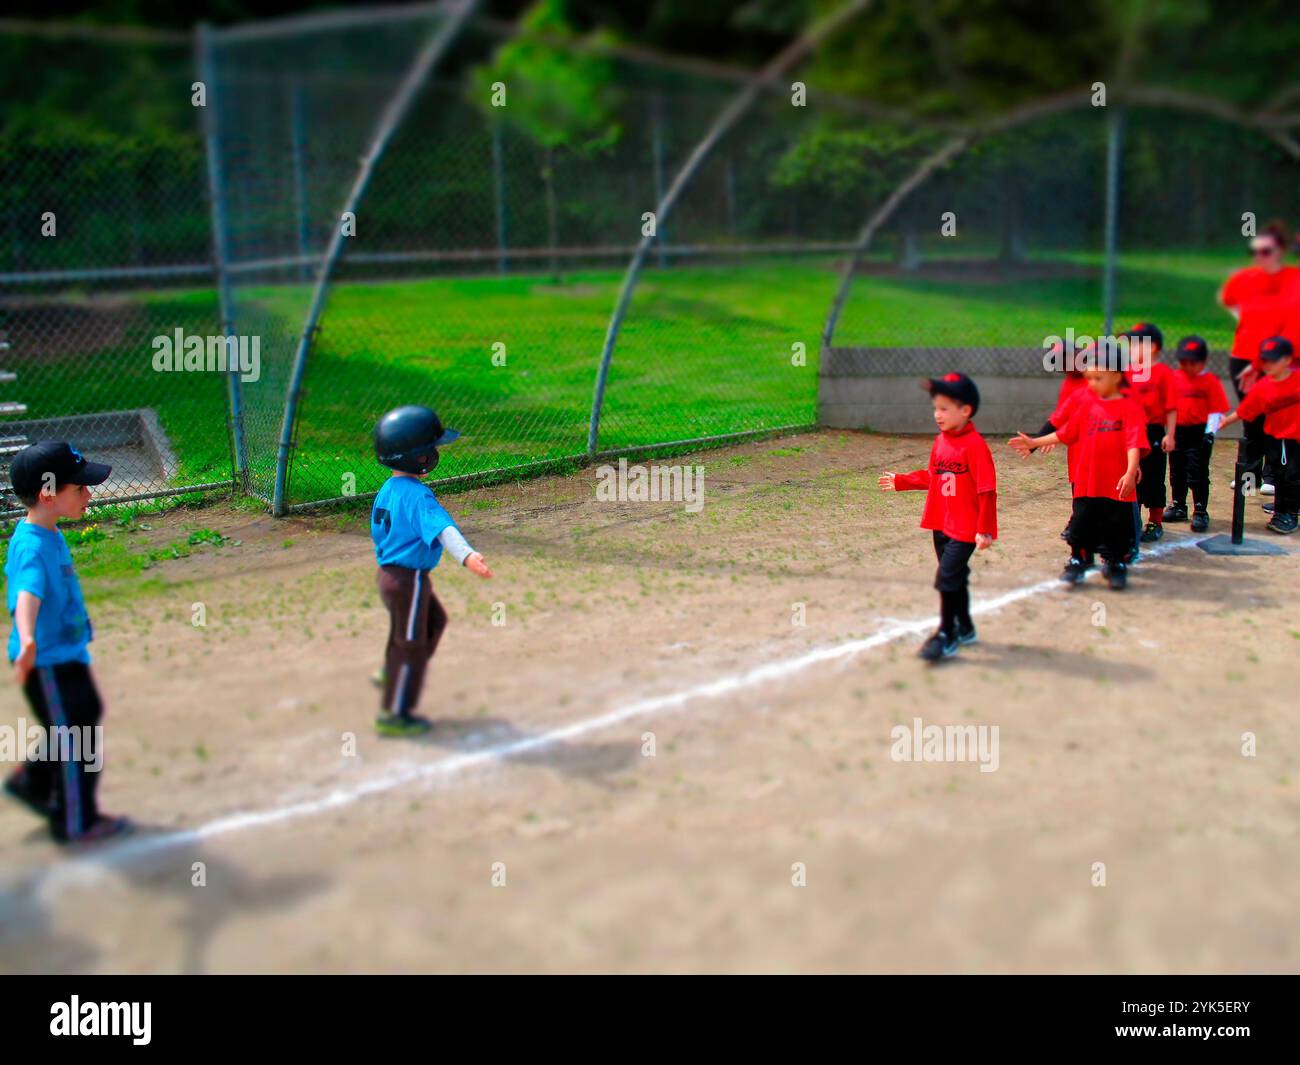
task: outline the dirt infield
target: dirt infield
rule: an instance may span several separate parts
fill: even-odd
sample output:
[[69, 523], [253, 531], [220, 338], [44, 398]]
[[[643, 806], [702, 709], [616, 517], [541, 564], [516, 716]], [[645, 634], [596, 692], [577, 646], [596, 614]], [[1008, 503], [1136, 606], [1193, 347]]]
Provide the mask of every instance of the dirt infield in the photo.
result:
[[[94, 605], [97, 671], [109, 705], [104, 805], [143, 824], [134, 842], [80, 859], [53, 847], [21, 808], [0, 809], [0, 969], [22, 972], [521, 971], [1295, 971], [1300, 965], [1295, 899], [1300, 896], [1300, 720], [1294, 712], [1300, 558], [1210, 558], [1176, 533], [1134, 570], [1129, 590], [1035, 588], [1059, 572], [1068, 499], [1061, 455], [1021, 462], [999, 440], [1001, 541], [973, 561], [976, 604], [1024, 589], [1022, 597], [978, 618], [981, 642], [934, 669], [917, 662], [915, 632], [814, 662], [809, 654], [931, 619], [933, 552], [918, 522], [921, 495], [883, 496], [874, 486], [879, 471], [922, 466], [929, 440], [828, 432], [670, 460], [704, 465], [706, 505], [596, 502], [594, 471], [447, 497], [447, 506], [498, 574], [492, 583], [441, 567], [434, 584], [452, 619], [423, 703], [441, 726], [423, 742], [381, 740], [370, 730], [383, 628], [364, 514], [277, 522], [234, 511], [178, 512], [156, 522], [159, 537], [208, 526], [241, 541], [158, 564], [143, 595]], [[998, 726], [997, 771], [968, 762], [896, 762], [891, 728], [926, 724]], [[1225, 529], [1231, 449], [1217, 449], [1212, 533]], [[0, 724], [13, 724], [25, 708], [12, 684], [0, 692]], [[1275, 540], [1253, 503], [1247, 533]], [[193, 603], [205, 604], [207, 627], [192, 626]], [[1243, 733], [1254, 733], [1257, 753], [1243, 756]]]

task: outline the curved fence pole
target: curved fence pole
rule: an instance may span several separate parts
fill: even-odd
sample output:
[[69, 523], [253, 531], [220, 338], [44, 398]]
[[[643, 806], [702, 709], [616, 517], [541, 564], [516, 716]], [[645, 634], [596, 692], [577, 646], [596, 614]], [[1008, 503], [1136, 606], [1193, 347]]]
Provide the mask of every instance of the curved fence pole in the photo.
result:
[[[802, 59], [826, 37], [870, 6], [872, 0], [851, 0], [813, 25], [762, 69], [753, 80], [730, 100], [678, 172], [655, 209], [656, 230], [664, 223], [686, 185], [691, 181], [718, 142], [748, 110], [773, 81]], [[657, 239], [653, 236], [642, 236], [626, 272], [617, 302], [608, 326], [596, 379], [588, 433], [587, 454], [594, 457], [597, 450], [600, 416], [613, 352], [625, 316], [650, 247]]]
[[[1091, 91], [1076, 90], [1023, 105], [953, 138], [920, 164], [870, 217], [859, 234], [854, 249], [845, 265], [823, 329], [821, 344], [823, 353], [829, 348], [858, 264], [878, 230], [890, 218], [906, 196], [926, 180], [935, 171], [985, 137], [1025, 125], [1042, 118], [1091, 105]], [[1278, 121], [1266, 114], [1251, 115], [1213, 98], [1177, 91], [1129, 86], [1115, 96], [1117, 100], [1133, 105], [1169, 109], [1213, 118], [1257, 132], [1279, 144], [1293, 158], [1300, 160], [1300, 144], [1282, 129], [1288, 120]]]
[[859, 233], [853, 250], [842, 269], [840, 280], [823, 328], [821, 346], [823, 352], [828, 348], [849, 290], [857, 266], [880, 227], [889, 220], [905, 198], [936, 170], [966, 150], [974, 139], [969, 135], [961, 135], [948, 141], [938, 150], [922, 161], [869, 218]]
[[[364, 193], [375, 167], [420, 88], [478, 5], [479, 0], [460, 0], [450, 6], [451, 11], [446, 21], [434, 31], [416, 58], [382, 115], [371, 143], [362, 159], [357, 175], [340, 215], [354, 211]], [[321, 262], [310, 306], [296, 350], [286, 398], [277, 458], [272, 511], [275, 516], [284, 515], [288, 466], [295, 420], [305, 372], [308, 352], [324, 303], [333, 269], [342, 249], [344, 236], [342, 226], [336, 223], [330, 243]]]

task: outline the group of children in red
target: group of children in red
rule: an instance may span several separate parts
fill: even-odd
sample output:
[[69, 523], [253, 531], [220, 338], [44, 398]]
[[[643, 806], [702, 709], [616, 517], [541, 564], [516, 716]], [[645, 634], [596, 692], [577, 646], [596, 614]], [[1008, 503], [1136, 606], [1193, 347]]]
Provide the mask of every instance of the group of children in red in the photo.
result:
[[[1192, 495], [1191, 530], [1199, 533], [1208, 530], [1209, 468], [1215, 433], [1236, 421], [1257, 423], [1259, 444], [1250, 444], [1246, 460], [1256, 478], [1269, 463], [1276, 485], [1268, 529], [1281, 535], [1296, 532], [1300, 502], [1300, 373], [1291, 371], [1292, 343], [1283, 336], [1268, 337], [1259, 345], [1259, 379], [1233, 413], [1217, 376], [1207, 369], [1208, 347], [1202, 338], [1188, 335], [1177, 344], [1178, 371], [1158, 360], [1164, 340], [1158, 327], [1141, 322], [1121, 338], [1126, 368], [1083, 352], [1078, 360], [1089, 368], [1067, 372], [1055, 409], [1036, 437], [1021, 432], [1008, 443], [1023, 456], [1064, 443], [1073, 498], [1071, 518], [1062, 535], [1072, 550], [1061, 579], [1071, 586], [1083, 580], [1100, 554], [1110, 589], [1126, 587], [1128, 566], [1139, 556], [1139, 543], [1160, 540], [1166, 523], [1188, 521], [1187, 496]], [[926, 468], [909, 473], [883, 473], [877, 482], [884, 491], [926, 490], [921, 527], [932, 531], [938, 566], [935, 585], [940, 594], [940, 625], [919, 651], [923, 660], [938, 661], [977, 639], [969, 601], [969, 561], [975, 551], [989, 548], [997, 536], [995, 464], [990, 449], [972, 421], [979, 406], [979, 390], [966, 374], [954, 373], [926, 381], [939, 431]], [[1143, 529], [1139, 509], [1146, 508], [1148, 519]], [[1166, 462], [1172, 498], [1166, 498]]]

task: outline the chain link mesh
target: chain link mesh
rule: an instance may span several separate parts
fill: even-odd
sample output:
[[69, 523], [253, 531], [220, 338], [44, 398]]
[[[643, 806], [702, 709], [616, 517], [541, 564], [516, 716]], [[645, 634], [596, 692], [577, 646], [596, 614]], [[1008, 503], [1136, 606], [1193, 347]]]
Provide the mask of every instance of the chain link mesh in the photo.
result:
[[[317, 282], [348, 195], [403, 77], [455, 8], [430, 4], [391, 14], [251, 25], [198, 38], [98, 41], [0, 34], [7, 103], [0, 141], [0, 399], [6, 450], [26, 439], [61, 436], [115, 463], [108, 496], [124, 499], [232, 483], [270, 501], [282, 444], [288, 443], [288, 506], [374, 492], [386, 473], [373, 460], [369, 431], [385, 409], [412, 401], [432, 405], [465, 435], [442, 456], [441, 480], [523, 471], [586, 456], [596, 371], [624, 274], [651, 212], [739, 87], [725, 77], [533, 42], [526, 58], [554, 85], [583, 84], [572, 99], [549, 98], [513, 67], [500, 108], [492, 104], [507, 39], [488, 23], [469, 22], [420, 89], [376, 164], [324, 293], [323, 311], [303, 341]], [[863, 223], [951, 134], [899, 120], [884, 121], [812, 87], [795, 107], [791, 74], [720, 138], [657, 231], [612, 354], [596, 450], [601, 454], [806, 426], [816, 421], [817, 374], [922, 375], [940, 368], [1011, 377], [1038, 369], [1046, 336], [1102, 330], [1107, 110], [1062, 114], [976, 141], [908, 194], [858, 257], [833, 334], [823, 348], [822, 331]], [[1217, 284], [1242, 260], [1242, 215], [1297, 217], [1295, 163], [1261, 137], [1214, 120], [1134, 109], [1124, 115], [1115, 324], [1155, 319], [1170, 337], [1198, 331], [1222, 352], [1233, 324], [1213, 303]], [[230, 394], [227, 374], [155, 370], [157, 338], [220, 335], [224, 320], [234, 335], [257, 340], [258, 371]], [[283, 422], [296, 357], [305, 344], [307, 372], [287, 441]], [[206, 71], [207, 114], [190, 100], [197, 71]], [[205, 152], [205, 117], [215, 152]]]

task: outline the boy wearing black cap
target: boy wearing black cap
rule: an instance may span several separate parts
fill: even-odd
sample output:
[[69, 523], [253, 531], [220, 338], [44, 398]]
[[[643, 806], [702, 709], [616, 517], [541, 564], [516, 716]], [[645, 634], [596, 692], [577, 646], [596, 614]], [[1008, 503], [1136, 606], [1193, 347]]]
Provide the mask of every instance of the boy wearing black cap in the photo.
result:
[[1293, 346], [1286, 337], [1276, 336], [1265, 340], [1260, 344], [1259, 359], [1263, 374], [1241, 401], [1236, 410], [1223, 419], [1223, 426], [1264, 417], [1265, 445], [1275, 473], [1274, 515], [1266, 528], [1279, 534], [1288, 535], [1295, 532], [1300, 520], [1300, 375], [1292, 371]]
[[1132, 513], [1141, 454], [1148, 449], [1144, 414], [1138, 402], [1122, 393], [1123, 373], [1121, 369], [1088, 369], [1085, 375], [1095, 401], [1079, 405], [1065, 425], [1047, 436], [1031, 437], [1022, 432], [1008, 443], [1023, 454], [1057, 442], [1079, 447], [1070, 533], [1071, 557], [1061, 576], [1066, 583], [1075, 584], [1082, 580], [1099, 552], [1107, 563], [1106, 572], [1110, 588], [1120, 590], [1126, 586], [1128, 560], [1136, 544]]
[[1146, 422], [1145, 429], [1150, 450], [1141, 459], [1137, 493], [1139, 506], [1147, 510], [1148, 520], [1139, 537], [1141, 542], [1156, 542], [1163, 537], [1163, 515], [1166, 504], [1166, 457], [1175, 447], [1177, 408], [1177, 390], [1174, 371], [1159, 359], [1163, 346], [1163, 333], [1157, 326], [1145, 322], [1134, 325], [1125, 335], [1128, 345], [1128, 367], [1126, 378], [1129, 395], [1142, 406]]
[[444, 427], [434, 410], [421, 406], [405, 406], [389, 412], [375, 425], [374, 442], [378, 461], [393, 471], [373, 503], [371, 531], [376, 553], [379, 592], [391, 618], [382, 679], [382, 708], [375, 727], [382, 736], [414, 736], [431, 729], [429, 720], [415, 714], [427, 666], [435, 651], [449, 618], [433, 592], [429, 574], [440, 562], [444, 549], [481, 578], [493, 576], [482, 555], [472, 549], [429, 487], [420, 482], [439, 464], [438, 448], [460, 437], [458, 431]]
[[[83, 518], [91, 496], [90, 487], [104, 483], [111, 471], [109, 466], [88, 461], [66, 442], [31, 444], [12, 459], [10, 473], [11, 488], [27, 509], [26, 517], [14, 527], [5, 564], [8, 609], [15, 622], [8, 643], [9, 658], [32, 711], [44, 727], [67, 737], [70, 728], [82, 735], [99, 725], [103, 707], [90, 670], [88, 644], [94, 635], [67, 543], [57, 528], [58, 520]], [[48, 743], [49, 761], [27, 761], [5, 780], [5, 791], [48, 820], [52, 836], [59, 842], [93, 842], [129, 831], [129, 820], [100, 815], [96, 801], [99, 767], [86, 764], [84, 743], [80, 752], [66, 742]]]
[[1209, 474], [1214, 437], [1230, 405], [1217, 375], [1207, 370], [1208, 348], [1203, 338], [1192, 334], [1180, 340], [1175, 348], [1180, 370], [1174, 375], [1178, 393], [1174, 448], [1169, 457], [1171, 493], [1171, 503], [1163, 515], [1166, 522], [1188, 521], [1186, 503], [1190, 486], [1194, 506], [1190, 531], [1198, 533], [1207, 531], [1209, 526], [1208, 503], [1210, 485]]
[[971, 420], [979, 407], [979, 392], [973, 381], [964, 374], [950, 373], [925, 384], [931, 395], [935, 421], [940, 431], [933, 444], [928, 468], [905, 474], [886, 472], [877, 481], [883, 491], [927, 490], [927, 495], [920, 526], [931, 531], [938, 564], [935, 585], [940, 594], [940, 621], [938, 630], [923, 644], [918, 656], [931, 663], [954, 654], [960, 645], [974, 642], [977, 634], [970, 614], [969, 561], [975, 550], [987, 549], [997, 537], [995, 464], [988, 446]]

